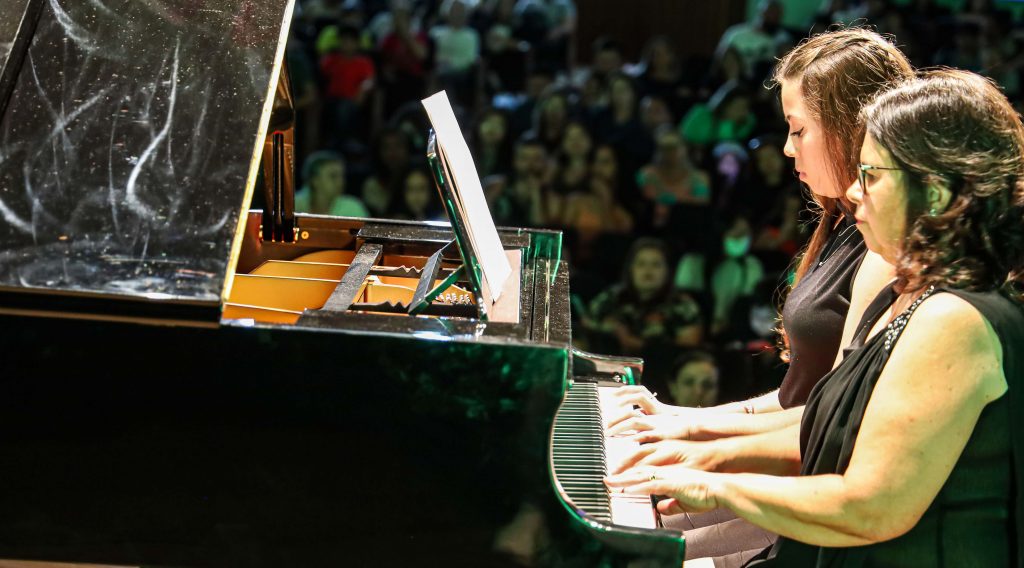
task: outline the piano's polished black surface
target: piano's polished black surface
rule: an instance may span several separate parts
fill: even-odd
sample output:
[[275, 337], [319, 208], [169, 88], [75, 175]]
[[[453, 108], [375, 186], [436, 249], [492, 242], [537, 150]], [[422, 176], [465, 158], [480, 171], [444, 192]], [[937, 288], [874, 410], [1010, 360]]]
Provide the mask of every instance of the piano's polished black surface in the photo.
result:
[[567, 277], [557, 232], [502, 229], [501, 244], [518, 259], [511, 313], [484, 319], [455, 306], [433, 303], [426, 315], [410, 316], [367, 300], [344, 310], [306, 308], [285, 324], [232, 315], [231, 301], [250, 272], [266, 262], [331, 250], [357, 256], [367, 245], [384, 251], [370, 272], [394, 275], [400, 260], [413, 277], [438, 250], [441, 274], [450, 273], [461, 262], [447, 226], [297, 215], [294, 243], [262, 238], [263, 213], [245, 208], [254, 190], [264, 144], [276, 126], [271, 119], [291, 4], [281, 0], [52, 0], [41, 3], [0, 0], [0, 33], [18, 10], [41, 9], [0, 113], [0, 506], [0, 558], [163, 566], [324, 566], [675, 565], [681, 561], [681, 540], [670, 532], [623, 528], [568, 501], [552, 475], [552, 425], [575, 375], [614, 381], [638, 380], [637, 364], [572, 352]]

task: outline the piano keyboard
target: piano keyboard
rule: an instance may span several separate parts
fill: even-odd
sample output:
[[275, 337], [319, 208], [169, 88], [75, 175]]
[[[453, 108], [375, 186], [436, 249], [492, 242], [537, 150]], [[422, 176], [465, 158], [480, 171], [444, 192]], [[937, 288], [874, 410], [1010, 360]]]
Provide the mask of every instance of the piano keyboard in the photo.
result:
[[609, 464], [618, 465], [640, 445], [625, 438], [605, 437], [602, 416], [612, 404], [611, 395], [617, 387], [576, 380], [568, 391], [556, 416], [553, 432], [552, 461], [556, 479], [563, 493], [571, 503], [597, 520], [632, 527], [653, 529], [658, 527], [658, 517], [650, 497], [609, 492], [602, 479], [608, 475]]

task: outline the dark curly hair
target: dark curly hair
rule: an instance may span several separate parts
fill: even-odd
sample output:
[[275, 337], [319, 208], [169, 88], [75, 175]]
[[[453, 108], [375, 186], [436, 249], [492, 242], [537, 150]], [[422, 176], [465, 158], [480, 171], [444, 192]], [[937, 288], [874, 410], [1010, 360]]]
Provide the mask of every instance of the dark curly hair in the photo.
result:
[[[958, 70], [936, 69], [909, 83], [883, 93], [863, 110], [867, 133], [889, 153], [907, 181], [907, 231], [896, 273], [901, 292], [915, 292], [932, 285], [975, 291], [1000, 290], [1018, 302], [1024, 300], [1024, 176], [1024, 126], [1014, 108], [994, 83], [978, 74]], [[947, 209], [933, 215], [928, 210], [927, 187], [933, 186], [947, 187], [952, 195]]]

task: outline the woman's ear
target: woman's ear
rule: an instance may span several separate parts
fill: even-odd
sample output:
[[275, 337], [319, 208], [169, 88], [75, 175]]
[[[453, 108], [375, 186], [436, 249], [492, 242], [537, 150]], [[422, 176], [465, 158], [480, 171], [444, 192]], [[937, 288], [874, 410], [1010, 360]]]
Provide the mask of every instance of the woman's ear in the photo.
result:
[[946, 210], [952, 197], [952, 192], [947, 185], [943, 184], [932, 183], [927, 186], [926, 194], [928, 205], [928, 215], [935, 216]]

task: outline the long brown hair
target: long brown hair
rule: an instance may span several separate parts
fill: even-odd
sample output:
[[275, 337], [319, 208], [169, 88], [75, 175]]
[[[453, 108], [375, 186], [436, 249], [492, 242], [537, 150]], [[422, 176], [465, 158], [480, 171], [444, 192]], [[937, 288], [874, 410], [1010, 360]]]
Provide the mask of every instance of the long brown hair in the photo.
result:
[[[984, 77], [965, 71], [942, 69], [883, 94], [863, 110], [868, 134], [886, 150], [902, 173], [907, 193], [907, 230], [897, 268], [897, 282], [903, 293], [914, 293], [932, 285], [975, 291], [1001, 290], [1019, 303], [1024, 297], [1024, 127], [1019, 116], [998, 87]], [[952, 197], [943, 211], [930, 211], [927, 195], [929, 185], [948, 188]]]
[[[859, 112], [876, 94], [914, 77], [914, 70], [905, 56], [883, 36], [864, 28], [842, 28], [822, 33], [806, 39], [784, 56], [775, 68], [771, 83], [778, 85], [785, 81], [799, 81], [804, 101], [810, 114], [821, 126], [827, 160], [826, 168], [839, 189], [845, 189], [856, 179], [860, 147], [864, 126]], [[794, 287], [805, 274], [826, 243], [841, 212], [840, 201], [847, 205], [845, 196], [840, 198], [823, 197], [812, 192], [812, 196], [818, 207], [818, 223], [807, 246], [801, 255], [793, 283]]]

